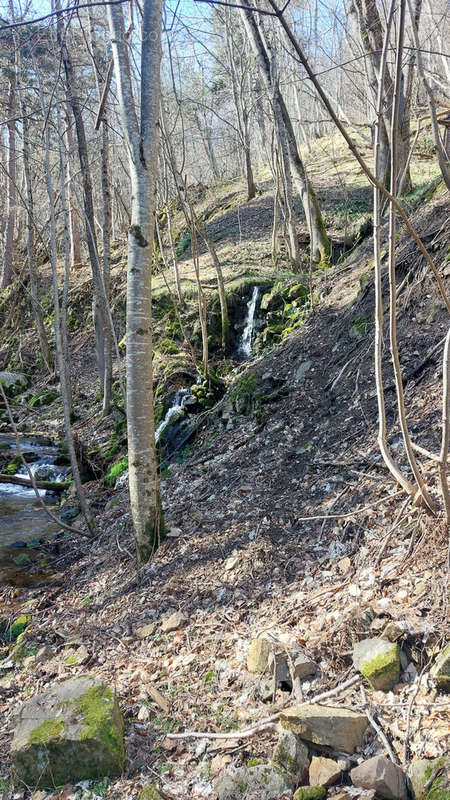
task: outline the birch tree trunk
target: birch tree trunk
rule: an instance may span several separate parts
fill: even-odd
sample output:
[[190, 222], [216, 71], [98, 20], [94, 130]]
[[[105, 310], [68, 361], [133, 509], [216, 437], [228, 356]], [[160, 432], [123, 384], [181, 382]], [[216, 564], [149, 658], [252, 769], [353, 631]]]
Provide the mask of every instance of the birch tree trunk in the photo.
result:
[[8, 173], [6, 182], [7, 186], [6, 197], [6, 222], [2, 266], [0, 281], [0, 290], [4, 289], [11, 283], [14, 272], [14, 233], [16, 217], [16, 131], [15, 127], [16, 91], [16, 75], [13, 62], [11, 63], [8, 78], [7, 128]]
[[122, 8], [108, 4], [107, 8], [120, 113], [128, 151], [132, 190], [132, 218], [128, 238], [127, 298], [127, 414], [130, 499], [137, 553], [139, 563], [146, 563], [164, 536], [164, 526], [159, 491], [154, 429], [152, 354], [152, 329], [151, 284], [158, 149], [158, 129], [160, 80], [162, 0], [143, 0], [141, 67], [140, 122], [134, 108], [128, 45], [126, 44]]

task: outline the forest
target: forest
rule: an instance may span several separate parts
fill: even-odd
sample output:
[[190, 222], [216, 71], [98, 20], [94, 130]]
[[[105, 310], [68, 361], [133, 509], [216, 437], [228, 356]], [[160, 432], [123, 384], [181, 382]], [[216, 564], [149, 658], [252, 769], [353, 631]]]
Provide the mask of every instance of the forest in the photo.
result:
[[450, 7], [443, 0], [65, 0], [0, 0], [0, 800], [450, 800], [450, 324]]

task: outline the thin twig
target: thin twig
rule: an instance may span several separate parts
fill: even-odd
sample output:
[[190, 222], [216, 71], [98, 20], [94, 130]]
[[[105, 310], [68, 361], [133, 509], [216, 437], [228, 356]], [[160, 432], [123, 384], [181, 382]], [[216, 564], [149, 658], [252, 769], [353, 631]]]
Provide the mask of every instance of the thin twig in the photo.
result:
[[390, 495], [388, 495], [373, 503], [355, 510], [351, 512], [332, 515], [319, 515], [308, 517], [299, 517], [295, 520], [298, 522], [318, 520], [329, 519], [338, 519], [347, 518], [367, 511], [385, 502], [398, 496], [404, 492], [398, 491]]

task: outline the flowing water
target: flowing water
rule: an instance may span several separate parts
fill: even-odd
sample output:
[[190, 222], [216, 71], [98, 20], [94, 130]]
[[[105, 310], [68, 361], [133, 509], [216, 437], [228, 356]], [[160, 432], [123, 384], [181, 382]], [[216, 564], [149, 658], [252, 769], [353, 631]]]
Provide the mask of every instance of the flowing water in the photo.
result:
[[[57, 532], [59, 526], [49, 518], [40, 505], [33, 489], [11, 483], [0, 484], [0, 582], [25, 583], [30, 582], [24, 574], [24, 568], [39, 558], [38, 547], [41, 540], [48, 538]], [[66, 475], [54, 463], [58, 453], [57, 448], [30, 440], [21, 440], [20, 444], [22, 452], [33, 453], [36, 460], [29, 464], [31, 471], [38, 479], [53, 480], [63, 479]], [[15, 438], [0, 433], [0, 453], [11, 459], [17, 455]], [[52, 507], [53, 513], [58, 512], [54, 497], [43, 489], [39, 491], [46, 505]], [[16, 474], [27, 476], [26, 468], [22, 465]], [[10, 445], [7, 451], [5, 445]]]
[[260, 289], [255, 286], [250, 299], [247, 304], [247, 314], [245, 327], [237, 349], [237, 353], [240, 358], [244, 360], [250, 359], [252, 354], [252, 341], [255, 319], [255, 315]]
[[163, 419], [158, 426], [155, 432], [155, 443], [157, 444], [162, 434], [167, 427], [177, 420], [185, 416], [185, 409], [186, 399], [192, 397], [189, 389], [184, 388], [177, 391], [175, 394], [172, 406], [168, 410]]

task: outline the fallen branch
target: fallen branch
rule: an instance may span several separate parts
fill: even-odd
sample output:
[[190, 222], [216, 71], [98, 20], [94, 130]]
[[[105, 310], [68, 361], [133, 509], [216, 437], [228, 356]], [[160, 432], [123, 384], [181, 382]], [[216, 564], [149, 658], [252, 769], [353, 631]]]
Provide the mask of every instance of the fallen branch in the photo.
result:
[[297, 517], [296, 522], [330, 519], [338, 519], [347, 518], [366, 511], [370, 510], [376, 506], [396, 497], [403, 493], [403, 491], [398, 491], [390, 495], [388, 495], [369, 505], [354, 510], [350, 512], [332, 515], [328, 514], [324, 515], [319, 515], [308, 517]]
[[384, 732], [379, 723], [377, 723], [369, 710], [367, 697], [363, 686], [361, 686], [361, 694], [364, 706], [364, 711], [369, 722], [376, 732], [379, 738], [385, 747], [392, 762], [395, 764], [399, 763], [398, 759], [391, 746]]
[[[272, 726], [278, 722], [281, 711], [261, 721], [255, 725], [246, 729], [232, 733], [218, 733], [194, 731], [188, 731], [181, 733], [167, 734], [166, 738], [171, 739], [201, 738], [216, 739], [234, 739], [247, 738], [262, 730]], [[321, 701], [337, 695], [361, 680], [361, 675], [356, 675], [333, 689], [320, 694], [304, 702], [296, 705], [300, 707]]]
[[[68, 489], [71, 485], [71, 481], [66, 481], [60, 482], [54, 481], [44, 481], [35, 479], [34, 483], [38, 489], [44, 489], [49, 491], [62, 492]], [[9, 475], [4, 473], [0, 473], [0, 484], [10, 483], [16, 485], [33, 488], [33, 484], [31, 479], [16, 475]]]

